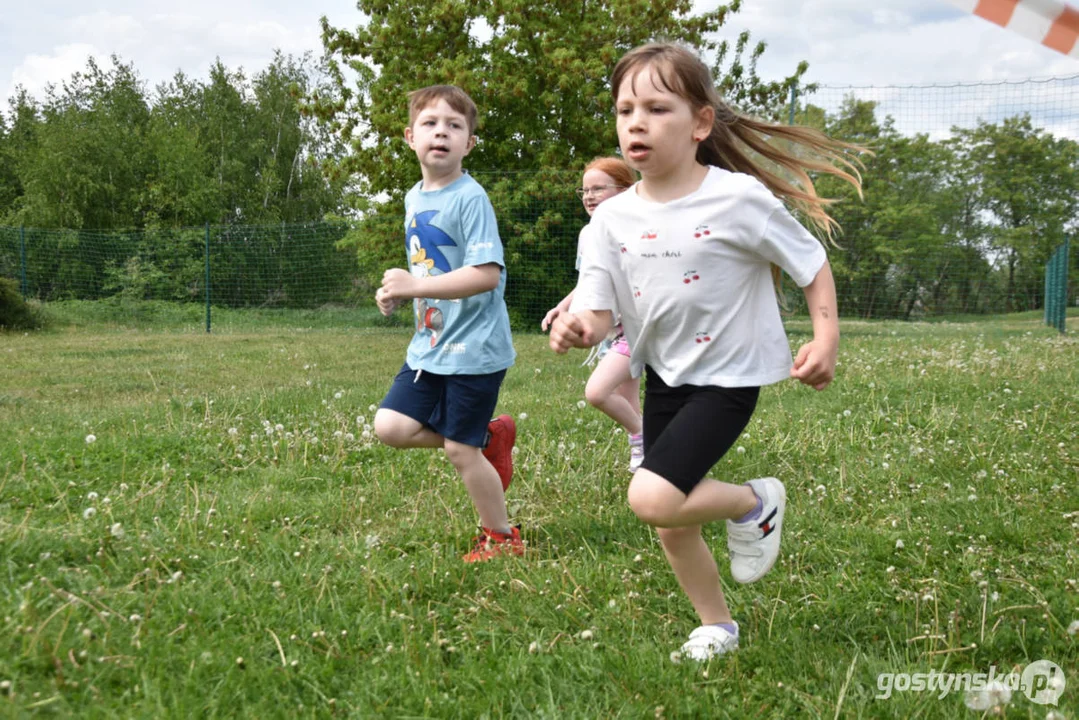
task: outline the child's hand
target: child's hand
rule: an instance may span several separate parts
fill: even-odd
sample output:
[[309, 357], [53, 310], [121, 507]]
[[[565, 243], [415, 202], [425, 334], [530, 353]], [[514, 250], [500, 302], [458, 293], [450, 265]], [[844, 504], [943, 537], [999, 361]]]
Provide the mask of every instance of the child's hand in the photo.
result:
[[814, 339], [800, 348], [795, 358], [790, 376], [819, 391], [826, 388], [834, 377], [838, 346], [838, 342]]
[[415, 290], [416, 280], [408, 271], [398, 268], [385, 270], [381, 290], [387, 298], [395, 300], [409, 299], [414, 298], [417, 294]]
[[551, 349], [558, 353], [563, 354], [573, 347], [588, 347], [592, 344], [588, 341], [590, 334], [585, 325], [579, 317], [571, 313], [564, 312], [558, 314], [551, 326], [550, 338], [549, 342]]
[[379, 288], [376, 292], [375, 298], [380, 312], [383, 316], [388, 317], [396, 310], [399, 305], [399, 301], [387, 296], [383, 288]]
[[547, 331], [554, 321], [562, 312], [560, 308], [557, 306], [548, 311], [541, 323], [541, 330]]

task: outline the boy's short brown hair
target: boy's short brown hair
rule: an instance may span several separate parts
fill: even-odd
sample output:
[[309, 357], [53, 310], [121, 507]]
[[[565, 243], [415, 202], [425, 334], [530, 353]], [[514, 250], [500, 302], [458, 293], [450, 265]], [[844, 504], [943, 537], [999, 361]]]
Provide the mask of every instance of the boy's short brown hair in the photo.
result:
[[409, 102], [409, 126], [411, 127], [419, 113], [439, 100], [444, 99], [451, 108], [465, 116], [470, 136], [475, 133], [478, 113], [476, 105], [466, 92], [460, 88], [452, 85], [433, 85], [413, 91], [408, 94]]

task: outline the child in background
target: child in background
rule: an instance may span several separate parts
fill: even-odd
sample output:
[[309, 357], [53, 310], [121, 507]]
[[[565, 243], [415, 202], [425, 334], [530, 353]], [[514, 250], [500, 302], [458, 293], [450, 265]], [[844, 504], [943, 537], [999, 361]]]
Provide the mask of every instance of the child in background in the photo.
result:
[[[630, 374], [630, 351], [624, 335], [618, 328], [607, 352], [600, 353], [598, 365], [590, 377], [585, 389], [586, 400], [617, 422], [626, 430], [630, 448], [629, 470], [634, 473], [644, 460], [642, 416], [640, 405], [640, 380]], [[594, 160], [586, 166], [582, 181], [583, 187], [576, 189], [590, 218], [602, 202], [631, 186], [635, 180], [634, 171], [619, 157], [602, 157]], [[574, 294], [572, 290], [558, 305], [547, 313], [540, 327], [546, 331], [557, 316], [569, 308]], [[591, 240], [591, 226], [586, 224], [580, 231], [577, 250], [576, 269], [580, 270], [582, 250]]]
[[484, 561], [501, 554], [523, 554], [520, 530], [509, 523], [504, 493], [512, 478], [512, 451], [517, 430], [511, 417], [505, 414], [490, 422], [505, 373], [515, 360], [504, 293], [506, 278], [502, 246], [493, 209], [483, 188], [462, 170], [462, 160], [474, 148], [477, 108], [463, 89], [439, 84], [410, 93], [410, 121], [404, 136], [419, 159], [423, 179], [406, 194], [405, 244], [410, 270], [387, 269], [375, 298], [382, 313], [388, 316], [405, 300], [413, 300], [417, 326], [404, 363], [375, 416], [374, 429], [381, 442], [396, 448], [442, 448], [462, 479], [480, 517], [482, 528], [465, 562]]
[[[632, 50], [617, 63], [611, 78], [621, 152], [643, 178], [634, 187], [599, 206], [592, 220], [595, 242], [586, 248], [571, 307], [554, 320], [549, 344], [558, 352], [599, 343], [619, 313], [631, 348], [632, 373], [646, 373], [644, 412], [645, 461], [630, 483], [627, 501], [641, 520], [656, 527], [668, 561], [702, 622], [681, 648], [687, 657], [701, 661], [738, 648], [739, 632], [723, 596], [716, 562], [701, 533], [701, 523], [726, 520], [732, 577], [739, 583], [754, 582], [768, 572], [777, 559], [786, 505], [785, 488], [777, 478], [759, 478], [739, 485], [704, 478], [751, 420], [761, 386], [791, 377], [822, 391], [833, 379], [839, 336], [834, 283], [822, 244], [793, 218], [780, 199], [789, 201], [829, 237], [835, 223], [825, 211], [827, 201], [818, 197], [806, 170], [834, 174], [861, 190], [857, 170], [847, 154], [860, 148], [833, 140], [812, 129], [768, 124], [740, 115], [719, 99], [710, 70], [693, 52], [673, 44], [651, 44]], [[804, 291], [815, 335], [792, 359], [778, 308], [775, 265], [785, 270]], [[765, 159], [784, 168], [798, 183], [790, 182], [765, 167]], [[771, 144], [772, 138], [787, 141], [787, 147]]]

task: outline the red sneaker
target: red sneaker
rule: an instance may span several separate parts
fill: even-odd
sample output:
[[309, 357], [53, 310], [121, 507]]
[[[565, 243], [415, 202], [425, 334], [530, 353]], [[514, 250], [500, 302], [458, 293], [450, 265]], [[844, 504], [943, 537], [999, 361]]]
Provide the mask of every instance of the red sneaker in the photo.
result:
[[483, 449], [482, 453], [497, 471], [505, 493], [511, 483], [513, 470], [513, 461], [512, 452], [516, 437], [516, 427], [513, 418], [507, 414], [503, 414], [492, 420], [488, 427], [489, 438], [487, 447]]
[[463, 556], [463, 560], [467, 563], [484, 562], [500, 555], [510, 554], [519, 556], [524, 554], [524, 546], [520, 536], [520, 527], [513, 527], [509, 533], [502, 533], [485, 528], [481, 528], [481, 533], [473, 539], [475, 544], [471, 552]]

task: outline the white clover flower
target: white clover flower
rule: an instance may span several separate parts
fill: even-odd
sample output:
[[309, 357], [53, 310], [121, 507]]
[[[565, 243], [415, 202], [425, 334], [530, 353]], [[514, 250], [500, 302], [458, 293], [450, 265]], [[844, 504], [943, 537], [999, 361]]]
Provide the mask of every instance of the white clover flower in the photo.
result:
[[125, 533], [124, 529], [121, 523], [118, 522], [113, 524], [110, 528], [110, 533], [113, 537], [117, 539], [121, 539], [124, 537]]
[[82, 516], [84, 520], [88, 520], [93, 518], [97, 513], [96, 509], [92, 507], [88, 507], [83, 511]]
[[580, 632], [578, 637], [583, 640], [589, 640], [593, 638], [593, 632], [587, 629]]
[[370, 549], [377, 548], [381, 543], [381, 539], [379, 535], [374, 533], [371, 533], [365, 536], [365, 544], [366, 548]]
[[88, 434], [85, 438], [85, 443], [89, 445], [89, 444], [96, 442], [97, 437], [93, 434]]

